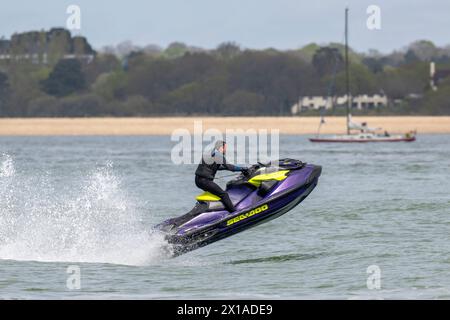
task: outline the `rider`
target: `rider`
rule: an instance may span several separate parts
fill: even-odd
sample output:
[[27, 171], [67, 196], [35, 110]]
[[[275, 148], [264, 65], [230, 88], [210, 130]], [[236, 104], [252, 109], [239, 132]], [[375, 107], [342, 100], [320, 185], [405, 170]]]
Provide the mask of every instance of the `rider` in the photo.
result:
[[236, 210], [227, 192], [225, 191], [213, 181], [215, 177], [217, 170], [227, 170], [235, 172], [241, 171], [245, 174], [248, 174], [248, 168], [240, 167], [227, 163], [224, 155], [226, 151], [227, 146], [225, 141], [219, 140], [215, 143], [215, 147], [211, 153], [203, 155], [202, 159], [195, 172], [195, 183], [198, 188], [212, 193], [220, 198], [225, 207], [229, 212], [233, 212]]

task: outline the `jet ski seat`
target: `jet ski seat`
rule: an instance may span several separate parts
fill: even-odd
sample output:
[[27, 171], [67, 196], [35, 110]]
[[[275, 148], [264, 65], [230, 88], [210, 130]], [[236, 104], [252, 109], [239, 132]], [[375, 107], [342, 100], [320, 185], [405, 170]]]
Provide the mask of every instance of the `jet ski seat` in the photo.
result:
[[[245, 184], [236, 184], [228, 185], [226, 189], [232, 203], [236, 206], [248, 195], [255, 190], [255, 187], [247, 183]], [[195, 197], [199, 204], [204, 204], [206, 207], [205, 211], [212, 211], [225, 209], [221, 201], [220, 197], [216, 195], [209, 192], [205, 192]]]
[[208, 192], [203, 192], [203, 193], [198, 195], [196, 198], [197, 201], [211, 202], [212, 201], [220, 201], [220, 197], [212, 193]]
[[[223, 204], [219, 201], [222, 199], [218, 196], [209, 192], [204, 192], [196, 197], [196, 200], [199, 202], [207, 203], [209, 208], [209, 209], [213, 209], [224, 208]], [[230, 198], [231, 202], [235, 205], [241, 201], [243, 197], [247, 194], [241, 194], [229, 193]]]

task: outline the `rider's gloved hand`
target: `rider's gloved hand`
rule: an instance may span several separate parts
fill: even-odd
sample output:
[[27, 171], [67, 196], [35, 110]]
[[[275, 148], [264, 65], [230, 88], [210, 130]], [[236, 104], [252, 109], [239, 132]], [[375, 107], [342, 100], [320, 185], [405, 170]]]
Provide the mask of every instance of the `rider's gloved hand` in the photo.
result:
[[244, 176], [248, 176], [250, 172], [249, 169], [250, 168], [244, 167], [240, 169], [240, 170]]

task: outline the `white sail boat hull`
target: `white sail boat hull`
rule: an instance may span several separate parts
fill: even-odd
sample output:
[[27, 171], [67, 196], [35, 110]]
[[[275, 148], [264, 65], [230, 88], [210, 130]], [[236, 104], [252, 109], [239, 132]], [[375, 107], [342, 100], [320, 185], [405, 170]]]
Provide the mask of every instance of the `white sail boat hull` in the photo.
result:
[[381, 134], [367, 133], [360, 133], [362, 134], [338, 135], [328, 136], [312, 138], [308, 139], [312, 142], [327, 142], [334, 143], [338, 142], [345, 143], [355, 143], [378, 142], [412, 142], [416, 140], [415, 135], [411, 133], [403, 135], [394, 135], [386, 136]]

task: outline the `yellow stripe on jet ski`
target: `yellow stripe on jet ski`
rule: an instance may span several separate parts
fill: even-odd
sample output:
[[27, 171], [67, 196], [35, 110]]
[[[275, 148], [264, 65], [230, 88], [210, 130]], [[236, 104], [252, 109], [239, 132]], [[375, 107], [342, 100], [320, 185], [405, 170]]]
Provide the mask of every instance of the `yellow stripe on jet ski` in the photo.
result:
[[238, 216], [227, 221], [227, 226], [229, 226], [235, 223], [248, 218], [252, 216], [260, 213], [267, 210], [269, 208], [268, 205], [269, 204], [265, 204], [261, 206], [252, 210], [249, 212], [244, 213]]
[[283, 180], [287, 177], [286, 174], [290, 171], [288, 170], [282, 170], [276, 172], [265, 174], [258, 175], [254, 177], [251, 178], [248, 182], [253, 185], [257, 187], [259, 187], [263, 181], [272, 180], [282, 181]]
[[221, 199], [221, 198], [209, 192], [204, 192], [196, 197], [196, 200], [201, 201], [220, 201]]

